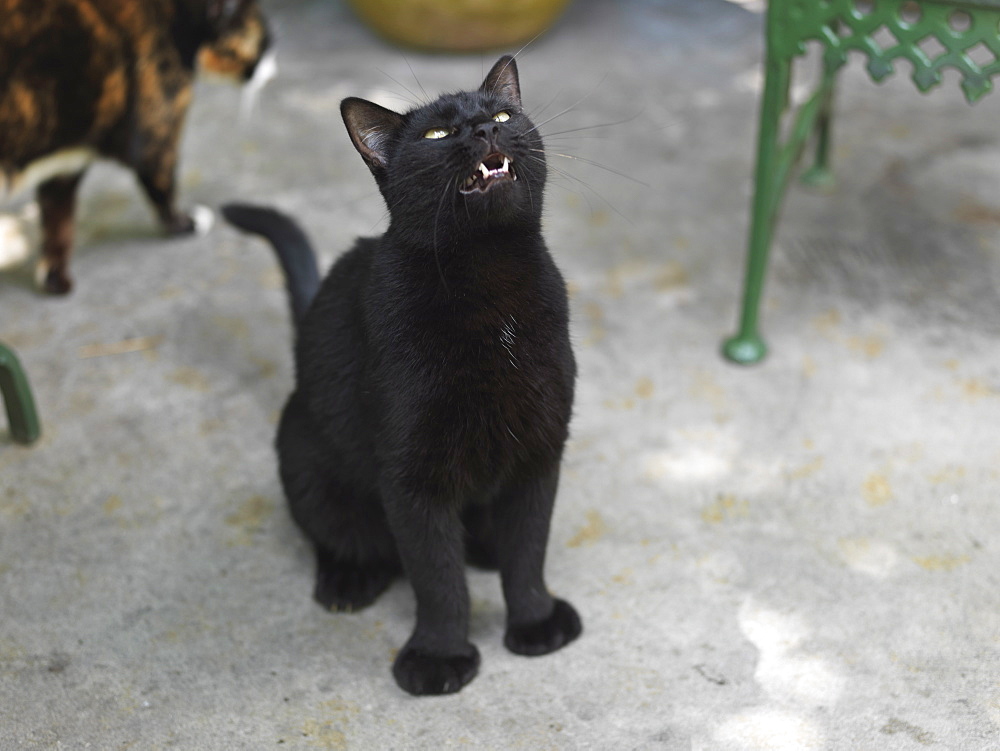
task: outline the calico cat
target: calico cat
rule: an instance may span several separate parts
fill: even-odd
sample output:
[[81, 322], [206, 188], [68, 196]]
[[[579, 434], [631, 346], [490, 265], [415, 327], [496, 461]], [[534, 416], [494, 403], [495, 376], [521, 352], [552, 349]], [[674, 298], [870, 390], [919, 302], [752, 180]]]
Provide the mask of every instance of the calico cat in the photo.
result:
[[367, 606], [404, 570], [416, 592], [416, 629], [393, 662], [398, 685], [414, 695], [458, 692], [478, 671], [479, 652], [468, 640], [469, 598], [464, 577], [464, 560], [499, 569], [507, 608], [505, 644], [514, 653], [537, 656], [561, 648], [581, 634], [581, 621], [571, 605], [549, 594], [542, 574], [550, 522], [574, 394], [575, 364], [568, 333], [566, 286], [544, 244], [540, 223], [546, 168], [540, 135], [522, 110], [517, 67], [512, 57], [502, 57], [478, 90], [447, 95], [402, 115], [356, 97], [345, 99], [340, 108], [351, 139], [370, 169], [389, 208], [390, 224], [383, 236], [359, 239], [321, 282], [308, 240], [291, 220], [274, 211], [243, 205], [223, 206], [223, 215], [239, 228], [265, 236], [275, 246], [286, 275], [296, 327], [296, 386], [284, 409], [276, 441], [281, 479], [293, 518], [315, 546], [317, 569], [314, 598], [328, 608], [350, 611]]
[[175, 201], [178, 140], [191, 97], [195, 67], [199, 58], [202, 67], [242, 81], [271, 67], [260, 63], [271, 42], [266, 22], [255, 0], [0, 0], [0, 203], [6, 195], [37, 186], [43, 238], [37, 281], [46, 292], [65, 295], [73, 285], [67, 269], [73, 241], [73, 216], [77, 189], [89, 163], [98, 156], [116, 159], [134, 170], [168, 235], [185, 234], [195, 230], [195, 218], [176, 209]]

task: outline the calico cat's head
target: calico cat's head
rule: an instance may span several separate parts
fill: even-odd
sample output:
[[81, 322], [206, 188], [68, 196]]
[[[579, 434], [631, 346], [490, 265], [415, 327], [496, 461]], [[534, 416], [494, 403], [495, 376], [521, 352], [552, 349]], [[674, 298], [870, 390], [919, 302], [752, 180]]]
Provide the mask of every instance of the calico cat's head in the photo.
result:
[[204, 10], [209, 31], [208, 38], [198, 52], [199, 67], [209, 72], [239, 82], [249, 80], [268, 57], [271, 41], [266, 21], [256, 0], [208, 0]]
[[401, 115], [358, 97], [343, 100], [341, 111], [351, 139], [372, 172], [387, 203], [393, 221], [415, 232], [432, 228], [436, 235], [446, 231], [452, 236], [494, 228], [536, 225], [540, 219], [546, 170], [541, 138], [536, 128], [522, 110], [517, 66], [513, 58], [505, 55], [493, 67], [478, 90], [444, 95], [435, 101]]

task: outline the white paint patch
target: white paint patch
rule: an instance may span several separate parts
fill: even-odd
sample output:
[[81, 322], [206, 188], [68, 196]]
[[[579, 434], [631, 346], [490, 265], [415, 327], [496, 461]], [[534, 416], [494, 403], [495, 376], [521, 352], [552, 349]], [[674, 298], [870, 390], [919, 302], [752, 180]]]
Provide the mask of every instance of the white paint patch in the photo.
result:
[[755, 679], [771, 697], [789, 703], [802, 703], [809, 708], [833, 705], [844, 690], [845, 680], [824, 658], [799, 652], [799, 647], [808, 635], [808, 630], [799, 616], [779, 612], [762, 607], [749, 597], [740, 609], [739, 624], [742, 631], [760, 652]]
[[881, 541], [862, 538], [841, 540], [838, 545], [838, 551], [841, 559], [851, 570], [878, 579], [886, 579], [896, 570], [902, 558], [890, 544]]
[[75, 175], [87, 168], [97, 155], [93, 148], [79, 147], [59, 151], [30, 163], [24, 170], [10, 178], [0, 179], [0, 204], [32, 189], [49, 179], [54, 177]]
[[808, 719], [786, 711], [766, 708], [754, 708], [741, 713], [725, 721], [715, 734], [715, 740], [729, 748], [745, 749], [749, 751], [806, 751], [825, 749], [823, 734], [815, 724]]
[[241, 97], [240, 114], [241, 121], [245, 122], [249, 120], [256, 108], [260, 93], [265, 85], [276, 77], [278, 71], [276, 51], [270, 49], [259, 61], [250, 80], [244, 86]]
[[189, 213], [194, 224], [195, 232], [198, 236], [203, 236], [207, 234], [213, 226], [215, 221], [215, 213], [209, 208], [202, 205], [195, 205]]

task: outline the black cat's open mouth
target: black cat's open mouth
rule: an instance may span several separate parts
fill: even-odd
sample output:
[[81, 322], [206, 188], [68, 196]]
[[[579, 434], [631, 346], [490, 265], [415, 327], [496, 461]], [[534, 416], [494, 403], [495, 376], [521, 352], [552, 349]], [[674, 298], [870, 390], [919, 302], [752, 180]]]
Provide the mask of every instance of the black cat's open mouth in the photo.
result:
[[484, 192], [500, 182], [512, 181], [517, 179], [512, 160], [504, 154], [497, 152], [489, 155], [479, 164], [474, 172], [460, 186], [460, 192], [467, 194], [477, 192]]

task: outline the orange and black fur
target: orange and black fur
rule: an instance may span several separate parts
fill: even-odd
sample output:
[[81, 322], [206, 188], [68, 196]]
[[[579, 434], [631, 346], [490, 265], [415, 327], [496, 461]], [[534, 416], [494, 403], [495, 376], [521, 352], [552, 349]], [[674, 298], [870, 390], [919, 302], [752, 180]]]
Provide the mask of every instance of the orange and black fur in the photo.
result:
[[271, 41], [266, 22], [255, 0], [0, 0], [0, 198], [36, 186], [42, 226], [42, 245], [38, 279], [46, 293], [65, 294], [72, 288], [68, 265], [73, 242], [73, 217], [77, 188], [91, 159], [99, 157], [113, 158], [134, 170], [168, 235], [183, 234], [194, 230], [193, 218], [175, 208], [176, 172], [179, 138], [191, 97], [196, 66], [239, 80], [249, 80]]

